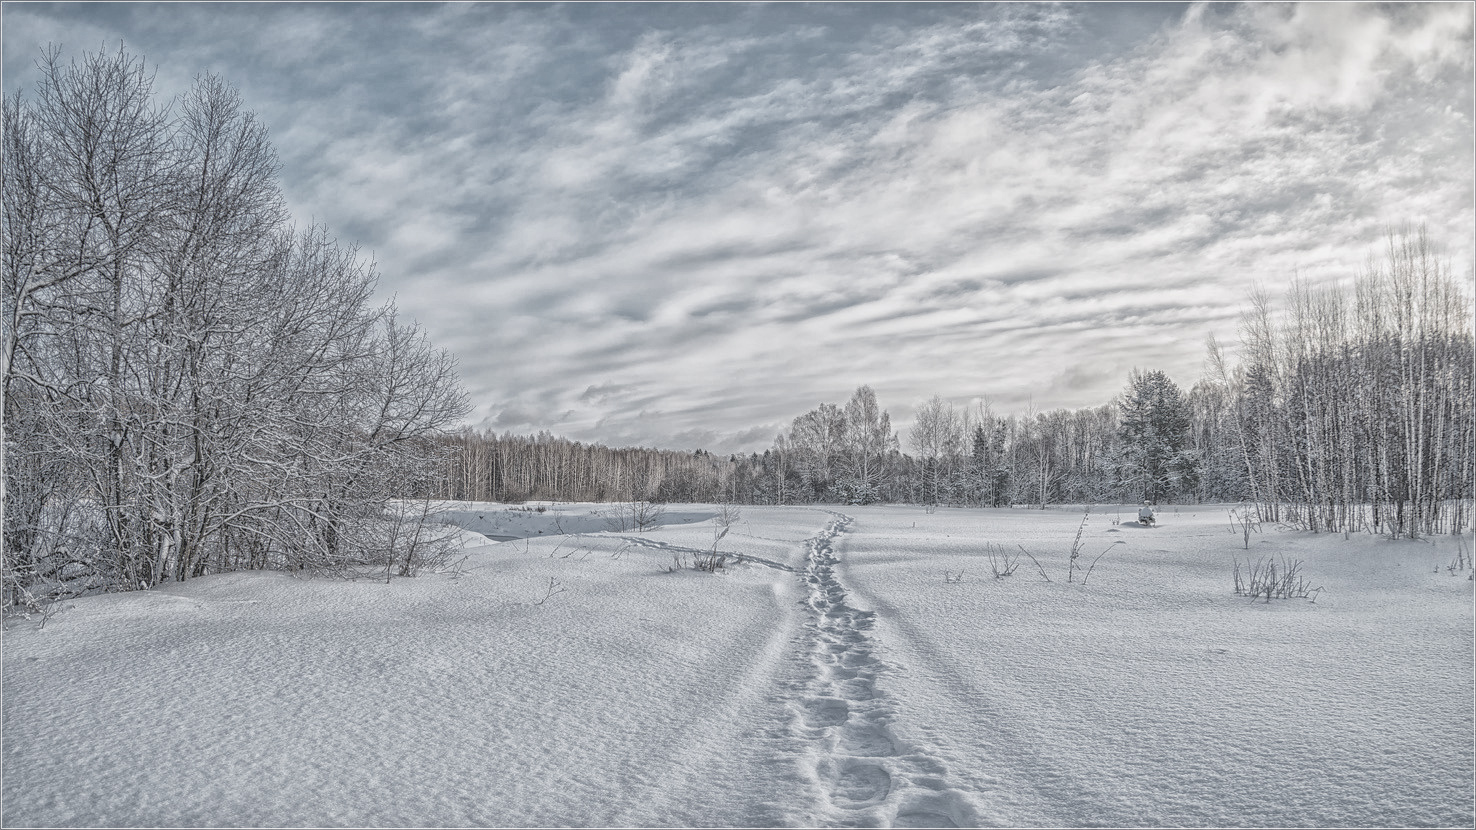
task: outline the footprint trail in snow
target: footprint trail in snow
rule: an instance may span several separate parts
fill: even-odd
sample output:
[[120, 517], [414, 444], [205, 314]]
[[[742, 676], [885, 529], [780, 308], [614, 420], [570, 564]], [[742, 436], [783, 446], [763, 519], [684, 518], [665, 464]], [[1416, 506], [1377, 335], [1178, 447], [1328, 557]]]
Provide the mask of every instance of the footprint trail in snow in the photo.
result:
[[832, 513], [833, 518], [819, 535], [807, 541], [806, 566], [801, 575], [808, 592], [804, 602], [809, 614], [802, 636], [808, 649], [809, 676], [795, 685], [796, 698], [790, 701], [790, 735], [809, 747], [802, 756], [802, 769], [821, 797], [823, 814], [840, 826], [946, 827], [977, 826], [980, 817], [963, 792], [947, 785], [944, 764], [924, 752], [899, 742], [891, 727], [898, 715], [892, 700], [876, 686], [878, 678], [890, 669], [877, 657], [877, 645], [872, 636], [876, 614], [852, 607], [834, 569], [838, 561], [831, 544], [853, 520], [844, 514]]

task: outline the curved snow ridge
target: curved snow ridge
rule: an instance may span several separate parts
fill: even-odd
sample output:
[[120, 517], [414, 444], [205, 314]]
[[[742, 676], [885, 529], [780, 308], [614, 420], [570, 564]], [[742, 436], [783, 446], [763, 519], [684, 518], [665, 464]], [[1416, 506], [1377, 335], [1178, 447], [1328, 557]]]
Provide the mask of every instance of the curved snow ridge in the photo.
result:
[[[640, 537], [612, 534], [608, 534], [601, 537], [619, 539], [637, 546], [664, 551], [704, 556], [712, 555], [713, 551], [709, 549], [703, 549], [679, 545]], [[792, 573], [796, 570], [789, 565], [762, 557], [719, 549], [718, 553], [730, 557], [737, 562], [749, 562], [767, 567]]]
[[891, 725], [899, 717], [893, 701], [877, 687], [877, 679], [888, 670], [872, 637], [876, 614], [851, 606], [835, 572], [837, 560], [832, 543], [852, 522], [845, 514], [828, 511], [834, 517], [820, 534], [806, 542], [806, 567], [801, 576], [807, 591], [803, 604], [810, 614], [802, 635], [808, 640], [810, 676], [796, 685], [790, 702], [789, 734], [810, 747], [800, 758], [801, 771], [821, 800], [816, 818], [841, 826], [940, 827], [978, 826], [981, 818], [965, 792], [948, 785], [945, 765], [918, 747], [899, 740]]

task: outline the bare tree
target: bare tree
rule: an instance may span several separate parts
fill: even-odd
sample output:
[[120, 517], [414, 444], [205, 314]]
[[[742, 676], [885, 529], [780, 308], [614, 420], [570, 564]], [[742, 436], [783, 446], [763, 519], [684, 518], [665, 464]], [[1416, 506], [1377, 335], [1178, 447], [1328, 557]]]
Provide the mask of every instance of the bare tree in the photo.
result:
[[944, 476], [944, 467], [963, 453], [964, 427], [963, 420], [954, 406], [936, 395], [918, 408], [909, 437], [909, 443], [924, 465], [924, 504], [937, 505], [940, 500], [940, 481]]
[[6, 588], [22, 586], [59, 570], [82, 571], [112, 587], [140, 587], [223, 569], [401, 561], [404, 573], [424, 559], [426, 514], [391, 503], [416, 487], [428, 498], [435, 457], [431, 440], [466, 411], [451, 359], [386, 307], [373, 306], [374, 270], [318, 228], [292, 231], [277, 182], [277, 162], [264, 129], [225, 82], [206, 75], [179, 102], [157, 103], [143, 61], [121, 51], [64, 64], [54, 49], [43, 56], [37, 98], [6, 100], [3, 383], [5, 496], [4, 543]]
[[887, 458], [898, 449], [898, 440], [891, 428], [890, 415], [878, 405], [875, 393], [870, 386], [864, 385], [856, 389], [844, 410], [845, 455], [849, 472], [845, 496], [847, 501], [865, 503], [877, 500], [881, 486], [888, 475]]
[[1337, 289], [1314, 290], [1294, 282], [1279, 320], [1264, 292], [1254, 294], [1242, 328], [1244, 364], [1235, 371], [1237, 437], [1261, 520], [1286, 521], [1314, 531], [1350, 532], [1359, 528], [1395, 536], [1457, 531], [1471, 523], [1473, 449], [1473, 350], [1471, 300], [1438, 259], [1423, 229], [1390, 231], [1382, 262], [1372, 262], [1356, 282], [1351, 297]]

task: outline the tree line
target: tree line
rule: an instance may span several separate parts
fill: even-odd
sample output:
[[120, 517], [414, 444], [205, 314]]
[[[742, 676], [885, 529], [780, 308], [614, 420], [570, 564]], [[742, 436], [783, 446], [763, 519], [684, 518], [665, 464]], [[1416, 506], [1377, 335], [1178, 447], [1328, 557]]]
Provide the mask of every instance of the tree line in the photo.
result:
[[[966, 412], [936, 396], [919, 408], [906, 453], [870, 386], [860, 386], [844, 405], [825, 403], [803, 414], [762, 453], [722, 456], [709, 453], [637, 448], [612, 449], [549, 435], [523, 436], [464, 428], [456, 435], [440, 439], [449, 451], [437, 494], [447, 499], [514, 502], [533, 500], [728, 502], [755, 504], [864, 503], [883, 502], [985, 506], [1195, 497], [1199, 493], [1179, 469], [1193, 453], [1171, 443], [1175, 466], [1161, 461], [1158, 450], [1135, 449], [1124, 455], [1116, 452], [1122, 430], [1116, 405], [1022, 416], [997, 416], [986, 407]], [[1186, 423], [1187, 404], [1181, 395], [1166, 402], [1144, 398], [1144, 420], [1170, 434], [1158, 421], [1177, 418]], [[1162, 372], [1134, 373], [1131, 381], [1148, 389], [1178, 390]]]
[[1233, 367], [1211, 337], [1204, 375], [1186, 393], [1162, 371], [1133, 371], [1122, 394], [1104, 406], [999, 416], [986, 406], [963, 410], [938, 395], [918, 405], [905, 452], [872, 388], [862, 385], [845, 404], [824, 403], [798, 416], [765, 452], [728, 456], [582, 444], [544, 434], [531, 438], [465, 429], [447, 442], [447, 463], [437, 493], [448, 498], [484, 500], [664, 500], [771, 504], [900, 502], [930, 505], [989, 506], [1132, 502], [1249, 502], [1262, 519], [1317, 531], [1368, 531], [1396, 536], [1458, 531], [1471, 525], [1476, 427], [1473, 411], [1472, 299], [1438, 260], [1423, 228], [1389, 233], [1385, 252], [1348, 286], [1316, 289], [1294, 282], [1278, 315], [1267, 292], [1253, 291], [1241, 323], [1242, 359]]
[[121, 51], [64, 62], [54, 48], [43, 55], [35, 96], [9, 95], [4, 102], [3, 335], [0, 339], [0, 381], [5, 604], [28, 602], [47, 586], [137, 588], [229, 569], [382, 566], [410, 573], [433, 546], [423, 507], [400, 499], [408, 489], [428, 489], [441, 471], [434, 437], [468, 412], [451, 358], [389, 304], [376, 304], [374, 266], [319, 226], [293, 226], [277, 180], [278, 163], [265, 128], [221, 79], [204, 75], [178, 100], [160, 100], [143, 60]]

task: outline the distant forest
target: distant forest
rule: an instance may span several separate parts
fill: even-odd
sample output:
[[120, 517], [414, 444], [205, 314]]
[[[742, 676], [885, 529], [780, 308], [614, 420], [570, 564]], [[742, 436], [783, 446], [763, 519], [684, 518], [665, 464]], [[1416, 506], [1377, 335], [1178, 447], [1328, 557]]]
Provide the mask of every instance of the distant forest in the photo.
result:
[[1121, 502], [1250, 502], [1261, 519], [1317, 531], [1369, 531], [1397, 536], [1455, 532], [1471, 524], [1476, 426], [1473, 410], [1473, 303], [1436, 255], [1424, 229], [1389, 232], [1382, 260], [1344, 288], [1292, 284], [1279, 316], [1265, 291], [1253, 291], [1241, 319], [1242, 362], [1231, 367], [1213, 338], [1207, 344], [1206, 374], [1185, 393], [1160, 371], [1134, 372], [1119, 398], [1099, 407], [1019, 415], [957, 409], [937, 396], [921, 406], [906, 447], [901, 446], [871, 388], [862, 386], [845, 405], [825, 404], [798, 416], [764, 453], [730, 455], [583, 444], [547, 434], [524, 436], [466, 429], [443, 439], [449, 453], [435, 497], [481, 501], [606, 500], [780, 504], [897, 502], [972, 507]]

